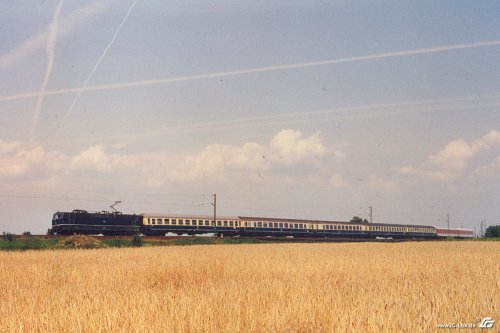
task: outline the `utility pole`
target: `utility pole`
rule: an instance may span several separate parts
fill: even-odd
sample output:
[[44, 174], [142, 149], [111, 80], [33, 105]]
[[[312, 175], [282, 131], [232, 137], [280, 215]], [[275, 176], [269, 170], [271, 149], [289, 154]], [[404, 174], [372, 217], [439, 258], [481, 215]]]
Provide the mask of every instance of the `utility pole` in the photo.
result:
[[484, 230], [486, 226], [486, 221], [487, 220], [483, 219], [480, 224], [480, 237], [483, 237], [485, 230]]
[[213, 200], [214, 214], [213, 223], [214, 229], [216, 226], [216, 194], [211, 195], [213, 196]]
[[370, 224], [374, 221], [372, 221], [373, 219], [373, 207], [371, 206], [369, 206], [370, 211], [369, 215], [370, 219]]

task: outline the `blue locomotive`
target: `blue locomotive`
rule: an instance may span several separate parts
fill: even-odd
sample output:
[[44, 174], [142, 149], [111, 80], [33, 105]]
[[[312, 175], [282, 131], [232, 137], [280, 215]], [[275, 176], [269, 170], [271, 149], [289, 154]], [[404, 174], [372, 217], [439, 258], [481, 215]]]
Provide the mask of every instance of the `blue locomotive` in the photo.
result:
[[88, 212], [85, 210], [74, 210], [71, 212], [58, 212], [53, 215], [51, 233], [62, 235], [83, 234], [123, 235], [130, 235], [141, 231], [142, 216], [138, 215], [121, 214], [120, 212], [109, 212], [105, 211], [99, 212]]

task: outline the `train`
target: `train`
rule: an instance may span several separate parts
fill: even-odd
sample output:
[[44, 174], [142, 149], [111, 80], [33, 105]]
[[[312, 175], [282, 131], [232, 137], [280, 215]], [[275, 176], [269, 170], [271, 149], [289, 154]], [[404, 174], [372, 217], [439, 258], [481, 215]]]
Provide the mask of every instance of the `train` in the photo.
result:
[[334, 238], [369, 238], [414, 239], [434, 239], [451, 235], [455, 237], [473, 237], [472, 231], [465, 229], [440, 229], [426, 225], [416, 225], [335, 221], [239, 216], [216, 216], [176, 214], [124, 214], [118, 211], [110, 212], [106, 211], [92, 212], [78, 209], [70, 212], [57, 212], [53, 215], [50, 233], [58, 235], [89, 234], [93, 235], [118, 236], [141, 234], [148, 236], [164, 236], [169, 234], [184, 235], [214, 234], [218, 237], [228, 236], [233, 237], [276, 237], [321, 238], [329, 237]]

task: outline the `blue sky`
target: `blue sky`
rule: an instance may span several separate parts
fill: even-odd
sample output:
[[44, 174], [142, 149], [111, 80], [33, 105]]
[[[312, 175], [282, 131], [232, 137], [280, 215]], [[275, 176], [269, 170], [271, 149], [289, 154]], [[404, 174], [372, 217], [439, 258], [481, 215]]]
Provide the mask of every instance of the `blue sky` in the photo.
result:
[[375, 222], [446, 225], [445, 214], [450, 214], [451, 226], [472, 228], [485, 218], [488, 224], [500, 223], [500, 3], [496, 1], [209, 1], [44, 1], [0, 2], [0, 230], [45, 232], [54, 212], [76, 209], [105, 210], [117, 199], [123, 212], [212, 213], [207, 203], [212, 193], [217, 193], [220, 214], [342, 220], [368, 216], [368, 206], [373, 206]]

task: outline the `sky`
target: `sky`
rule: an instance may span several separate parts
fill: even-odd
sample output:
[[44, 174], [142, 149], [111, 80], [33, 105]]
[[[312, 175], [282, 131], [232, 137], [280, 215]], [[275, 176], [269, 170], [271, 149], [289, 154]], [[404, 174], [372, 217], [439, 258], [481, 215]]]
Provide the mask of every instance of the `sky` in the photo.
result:
[[373, 222], [446, 226], [448, 215], [451, 228], [477, 228], [484, 219], [487, 225], [500, 225], [500, 1], [382, 1], [198, 1], [138, 0], [23, 0], [0, 2], [0, 231], [46, 233], [55, 212], [77, 209], [105, 211], [116, 201], [123, 201], [117, 208], [126, 213], [163, 213], [212, 214], [211, 195], [217, 193], [217, 213], [224, 215], [319, 219], [347, 221], [356, 216], [369, 219], [369, 207], [373, 207]]

